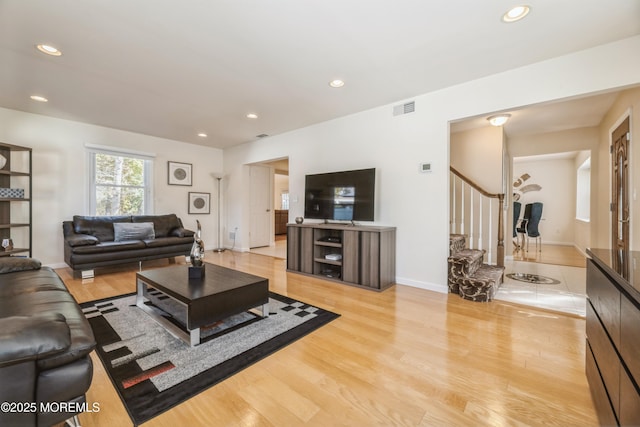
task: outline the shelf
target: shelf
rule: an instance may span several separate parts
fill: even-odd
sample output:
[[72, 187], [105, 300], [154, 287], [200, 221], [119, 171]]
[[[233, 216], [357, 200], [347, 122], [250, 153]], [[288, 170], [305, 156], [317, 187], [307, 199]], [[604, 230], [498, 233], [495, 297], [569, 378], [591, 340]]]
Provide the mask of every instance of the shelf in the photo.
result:
[[323, 258], [315, 258], [314, 261], [320, 263], [338, 266], [342, 266], [342, 262], [340, 261], [336, 261]]
[[0, 175], [13, 176], [19, 176], [28, 177], [31, 175], [27, 172], [20, 172], [4, 170], [0, 170]]
[[[20, 195], [24, 197], [0, 197], [0, 239], [13, 239], [15, 248], [9, 251], [4, 251], [0, 246], [0, 257], [6, 257], [16, 254], [23, 254], [28, 257], [32, 256], [33, 233], [32, 226], [33, 207], [32, 202], [32, 175], [33, 169], [31, 148], [0, 142], [0, 154], [5, 160], [0, 171], [0, 187], [16, 190], [20, 188], [23, 192], [4, 193], [4, 195]], [[20, 228], [20, 232], [14, 235], [13, 228]], [[19, 206], [14, 205], [19, 202]]]
[[27, 248], [15, 248], [13, 249], [8, 251], [2, 250], [0, 250], [0, 257], [5, 257], [10, 256], [14, 254], [20, 253], [29, 252], [29, 249]]
[[314, 241], [315, 245], [320, 246], [331, 247], [338, 248], [342, 248], [342, 244], [340, 243], [329, 242], [323, 241]]

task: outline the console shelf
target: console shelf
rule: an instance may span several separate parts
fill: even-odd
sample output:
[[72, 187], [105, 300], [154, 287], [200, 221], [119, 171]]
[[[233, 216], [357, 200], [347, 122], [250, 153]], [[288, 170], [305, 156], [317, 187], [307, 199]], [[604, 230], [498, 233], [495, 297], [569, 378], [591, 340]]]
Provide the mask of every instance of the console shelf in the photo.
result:
[[395, 281], [395, 227], [373, 226], [357, 226], [338, 224], [320, 224], [287, 224], [287, 271], [318, 277], [342, 283], [380, 291], [392, 286]]

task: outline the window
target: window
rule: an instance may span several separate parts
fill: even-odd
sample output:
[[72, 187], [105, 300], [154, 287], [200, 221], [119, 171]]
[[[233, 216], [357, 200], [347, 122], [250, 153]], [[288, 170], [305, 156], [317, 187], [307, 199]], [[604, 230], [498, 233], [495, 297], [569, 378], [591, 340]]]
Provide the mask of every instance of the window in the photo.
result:
[[281, 195], [281, 209], [284, 210], [288, 210], [289, 208], [289, 195], [288, 191], [286, 192], [282, 192]]
[[590, 161], [590, 157], [588, 157], [577, 170], [576, 189], [576, 219], [588, 222], [590, 221], [590, 176], [591, 172]]
[[136, 215], [152, 213], [152, 170], [153, 160], [152, 156], [129, 152], [118, 152], [94, 148], [89, 148], [89, 163], [91, 184], [89, 198], [91, 215]]

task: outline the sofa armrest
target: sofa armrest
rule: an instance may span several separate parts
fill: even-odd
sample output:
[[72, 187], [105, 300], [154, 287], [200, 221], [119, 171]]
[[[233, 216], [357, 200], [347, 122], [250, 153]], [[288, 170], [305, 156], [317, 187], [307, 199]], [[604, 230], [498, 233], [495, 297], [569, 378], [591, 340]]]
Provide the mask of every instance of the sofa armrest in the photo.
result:
[[170, 234], [171, 237], [190, 237], [194, 236], [195, 233], [191, 230], [186, 229], [182, 227], [177, 227], [172, 230]]
[[35, 361], [63, 351], [69, 347], [71, 343], [70, 331], [64, 316], [58, 313], [29, 316], [13, 316], [0, 319], [0, 367], [7, 366], [31, 360]]
[[82, 234], [74, 234], [76, 235], [66, 237], [65, 240], [68, 245], [72, 247], [92, 245], [95, 245], [99, 243], [99, 239], [94, 236], [90, 235]]

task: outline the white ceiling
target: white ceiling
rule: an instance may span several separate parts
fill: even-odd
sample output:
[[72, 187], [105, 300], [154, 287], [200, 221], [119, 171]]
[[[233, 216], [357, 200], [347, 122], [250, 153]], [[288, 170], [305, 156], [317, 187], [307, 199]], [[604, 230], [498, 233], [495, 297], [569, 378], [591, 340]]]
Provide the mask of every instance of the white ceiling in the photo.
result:
[[[0, 106], [14, 109], [221, 148], [257, 139], [258, 134], [274, 135], [467, 81], [568, 53], [640, 34], [640, 0], [529, 0], [533, 11], [520, 23], [503, 24], [499, 17], [518, 0], [441, 0], [268, 0], [0, 0]], [[35, 50], [35, 44], [49, 43], [63, 50], [62, 57], [48, 57]], [[328, 82], [336, 77], [347, 81], [342, 89], [329, 88]], [[48, 97], [49, 103], [38, 103], [28, 99], [33, 93]], [[251, 111], [260, 116], [252, 121], [244, 116]], [[208, 133], [206, 140], [195, 136], [199, 131]]]

